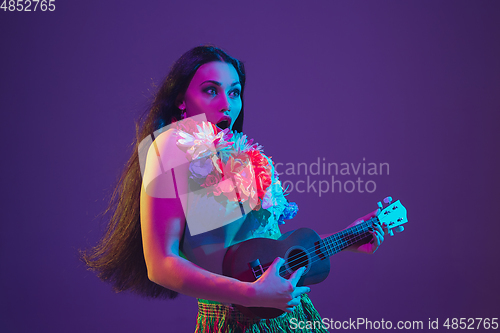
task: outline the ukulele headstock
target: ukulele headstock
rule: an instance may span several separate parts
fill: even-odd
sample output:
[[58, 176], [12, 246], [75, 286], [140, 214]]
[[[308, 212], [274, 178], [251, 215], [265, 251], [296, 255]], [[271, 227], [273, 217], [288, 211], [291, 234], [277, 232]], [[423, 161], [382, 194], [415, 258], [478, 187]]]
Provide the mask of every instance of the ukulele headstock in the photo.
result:
[[407, 215], [407, 211], [405, 207], [401, 203], [399, 200], [392, 202], [392, 197], [388, 197], [383, 200], [388, 205], [384, 208], [381, 202], [377, 203], [381, 211], [377, 217], [381, 223], [386, 223], [389, 231], [394, 228], [404, 224], [408, 222]]

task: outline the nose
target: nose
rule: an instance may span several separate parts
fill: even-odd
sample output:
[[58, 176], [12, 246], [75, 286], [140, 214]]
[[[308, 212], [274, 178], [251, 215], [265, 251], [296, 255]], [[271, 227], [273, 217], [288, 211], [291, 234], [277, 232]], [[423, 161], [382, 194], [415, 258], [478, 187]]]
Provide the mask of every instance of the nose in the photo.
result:
[[219, 96], [221, 96], [220, 107], [219, 105], [220, 109], [221, 112], [225, 112], [230, 110], [230, 102], [229, 97], [225, 94], [224, 94]]

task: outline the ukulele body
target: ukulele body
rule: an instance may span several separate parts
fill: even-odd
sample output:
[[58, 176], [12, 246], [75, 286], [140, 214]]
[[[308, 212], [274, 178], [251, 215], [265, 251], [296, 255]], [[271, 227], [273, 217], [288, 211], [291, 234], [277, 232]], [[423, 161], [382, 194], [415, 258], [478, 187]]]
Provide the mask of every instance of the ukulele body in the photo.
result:
[[[223, 263], [223, 274], [245, 282], [252, 282], [258, 279], [277, 257], [284, 258], [285, 262], [280, 269], [280, 275], [287, 280], [292, 273], [301, 267], [306, 265], [306, 269], [296, 286], [315, 284], [327, 279], [330, 269], [330, 262], [329, 257], [320, 246], [320, 236], [314, 231], [307, 228], [301, 228], [282, 235], [278, 240], [263, 238], [257, 238], [248, 240], [230, 247], [226, 252]], [[241, 312], [250, 317], [273, 318], [283, 314], [282, 310], [271, 308], [245, 307], [237, 305]]]

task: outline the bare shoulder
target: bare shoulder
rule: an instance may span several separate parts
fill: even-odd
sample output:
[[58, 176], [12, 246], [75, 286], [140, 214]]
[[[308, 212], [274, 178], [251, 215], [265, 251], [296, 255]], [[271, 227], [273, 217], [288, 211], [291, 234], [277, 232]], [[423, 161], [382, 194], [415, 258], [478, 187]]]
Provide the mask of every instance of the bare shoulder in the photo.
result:
[[160, 133], [155, 132], [148, 140], [149, 147], [148, 152], [148, 156], [153, 153], [158, 156], [165, 157], [172, 155], [177, 155], [182, 152], [177, 146], [177, 142], [180, 137], [178, 132], [175, 128], [171, 128], [167, 130]]
[[[143, 186], [147, 194], [153, 197], [160, 198], [175, 198], [176, 196], [173, 178], [175, 173], [181, 175], [185, 175], [184, 169], [186, 169], [188, 162], [186, 155], [177, 145], [179, 137], [176, 129], [170, 129], [157, 135], [153, 142], [152, 138], [145, 142], [142, 151], [147, 152], [147, 156], [138, 156], [141, 160], [141, 170], [143, 177]], [[146, 145], [149, 145], [146, 150]]]

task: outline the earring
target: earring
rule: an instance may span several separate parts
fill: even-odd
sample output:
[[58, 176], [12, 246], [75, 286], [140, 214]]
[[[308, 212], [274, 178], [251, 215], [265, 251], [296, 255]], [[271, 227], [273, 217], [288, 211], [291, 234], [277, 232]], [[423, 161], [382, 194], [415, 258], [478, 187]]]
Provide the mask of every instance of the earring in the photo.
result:
[[181, 119], [185, 119], [186, 117], [186, 110], [184, 109], [180, 109], [181, 113]]

